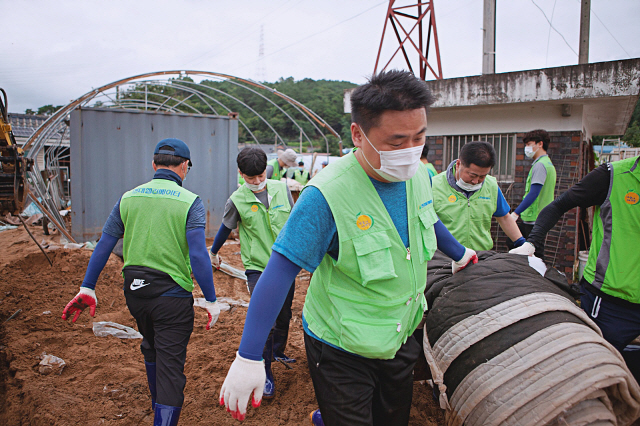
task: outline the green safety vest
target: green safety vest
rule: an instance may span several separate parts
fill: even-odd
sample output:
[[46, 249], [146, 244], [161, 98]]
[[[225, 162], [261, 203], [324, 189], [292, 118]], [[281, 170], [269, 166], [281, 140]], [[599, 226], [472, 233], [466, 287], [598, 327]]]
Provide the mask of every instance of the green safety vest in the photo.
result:
[[127, 192], [122, 196], [120, 204], [120, 213], [124, 228], [123, 250], [124, 266], [142, 266], [165, 272], [178, 284], [190, 293], [194, 287], [191, 275], [191, 268], [189, 256], [189, 249], [186, 237], [186, 224], [188, 212], [197, 196], [174, 182], [166, 179], [154, 179]]
[[400, 347], [416, 329], [427, 307], [423, 292], [426, 286], [427, 261], [431, 259], [438, 246], [433, 226], [438, 219], [434, 210], [430, 186], [423, 183], [428, 177], [426, 169], [419, 167], [415, 176], [406, 183], [409, 239], [410, 245], [407, 249], [374, 186], [352, 152], [341, 158], [312, 179], [307, 186], [314, 186], [320, 190], [327, 202], [335, 219], [339, 243], [339, 256], [337, 262], [327, 253], [313, 275], [306, 297], [303, 312], [309, 328], [318, 338], [345, 350], [368, 358], [392, 359]]
[[277, 157], [276, 159], [269, 160], [266, 165], [271, 165], [273, 168], [273, 173], [271, 178], [269, 179], [280, 181], [280, 180], [284, 175], [283, 171], [280, 168]]
[[438, 217], [451, 233], [461, 244], [474, 250], [491, 250], [494, 244], [491, 234], [491, 219], [496, 209], [499, 188], [495, 177], [487, 175], [482, 187], [467, 199], [465, 194], [454, 189], [447, 180], [447, 171], [432, 178], [434, 206]]
[[266, 266], [271, 254], [273, 244], [288, 218], [291, 210], [286, 183], [267, 179], [266, 189], [270, 200], [268, 210], [264, 205], [245, 184], [240, 187], [230, 197], [241, 217], [238, 225], [241, 245], [241, 257], [245, 269], [263, 271]]
[[245, 181], [241, 174], [239, 172], [238, 174], [238, 183], [239, 185], [243, 185], [245, 182]]
[[584, 272], [584, 277], [591, 285], [607, 294], [635, 303], [640, 303], [640, 157], [635, 157], [611, 163], [610, 184], [606, 200], [602, 205], [596, 207], [593, 224], [592, 239], [588, 260]]
[[310, 176], [308, 171], [304, 170], [297, 170], [294, 172], [294, 176], [293, 176], [295, 180], [303, 185], [305, 185], [308, 183]]
[[435, 176], [439, 174], [431, 162], [428, 163], [424, 165], [431, 171], [433, 176]]
[[546, 178], [540, 193], [534, 202], [526, 209], [521, 213], [520, 218], [525, 222], [535, 222], [541, 210], [553, 201], [556, 181], [556, 170], [547, 154], [534, 161], [527, 178], [525, 192], [523, 200], [530, 191], [533, 166], [539, 161], [545, 166], [547, 173]]

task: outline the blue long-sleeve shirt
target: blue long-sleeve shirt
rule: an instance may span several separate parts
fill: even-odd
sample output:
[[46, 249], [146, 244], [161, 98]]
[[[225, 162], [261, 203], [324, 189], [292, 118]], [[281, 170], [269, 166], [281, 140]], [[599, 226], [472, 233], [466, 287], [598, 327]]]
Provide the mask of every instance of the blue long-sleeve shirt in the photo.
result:
[[[206, 212], [199, 196], [191, 206], [187, 215], [186, 234], [189, 250], [190, 261], [194, 275], [207, 301], [215, 301], [216, 297], [209, 257], [206, 248], [204, 229], [206, 222]], [[98, 278], [119, 238], [124, 235], [124, 224], [120, 215], [120, 200], [118, 200], [104, 225], [101, 239], [96, 246], [89, 262], [82, 285], [84, 287], [94, 289]], [[158, 169], [154, 175], [153, 179], [164, 179], [173, 181], [182, 187], [182, 179], [173, 171], [166, 169]], [[166, 292], [161, 296], [184, 297], [191, 297], [191, 293], [177, 285]]]

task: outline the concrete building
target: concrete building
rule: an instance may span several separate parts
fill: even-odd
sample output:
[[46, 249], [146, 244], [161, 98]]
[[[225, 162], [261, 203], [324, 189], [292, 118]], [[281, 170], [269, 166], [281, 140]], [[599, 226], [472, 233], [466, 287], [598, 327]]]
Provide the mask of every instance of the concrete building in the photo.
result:
[[[513, 209], [522, 199], [531, 162], [524, 157], [523, 133], [542, 127], [551, 134], [551, 142], [548, 153], [557, 170], [556, 197], [581, 179], [593, 166], [592, 135], [620, 135], [625, 133], [640, 93], [640, 59], [617, 61], [431, 81], [427, 82], [436, 99], [428, 118], [428, 142], [431, 148], [429, 159], [440, 172], [454, 159], [465, 142], [473, 140], [485, 140], [493, 143], [500, 159], [491, 173], [498, 178], [501, 188]], [[578, 251], [587, 249], [590, 242], [591, 213], [574, 209], [566, 214], [548, 235], [545, 253], [546, 260], [571, 278]], [[497, 250], [506, 250], [504, 233], [494, 224], [493, 234]]]

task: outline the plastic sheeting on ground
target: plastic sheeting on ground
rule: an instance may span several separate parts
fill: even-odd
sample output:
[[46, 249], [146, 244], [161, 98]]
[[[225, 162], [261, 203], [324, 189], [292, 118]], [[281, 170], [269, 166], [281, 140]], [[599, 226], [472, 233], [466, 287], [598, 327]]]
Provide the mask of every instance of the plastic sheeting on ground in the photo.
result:
[[597, 326], [574, 302], [565, 279], [550, 267], [542, 277], [540, 268], [533, 269], [525, 256], [483, 252], [479, 263], [451, 276], [449, 259], [439, 255], [430, 262], [426, 295], [429, 302], [423, 345], [442, 408], [446, 409], [446, 426], [536, 425], [628, 425], [640, 416], [640, 389], [619, 352], [603, 339]]

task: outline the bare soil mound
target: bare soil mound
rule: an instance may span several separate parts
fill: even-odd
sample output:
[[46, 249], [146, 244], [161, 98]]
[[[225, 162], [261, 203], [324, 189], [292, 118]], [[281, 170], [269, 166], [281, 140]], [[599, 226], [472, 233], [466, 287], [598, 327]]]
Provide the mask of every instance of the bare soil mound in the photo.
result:
[[[60, 319], [62, 308], [77, 293], [92, 251], [59, 249], [46, 251], [53, 261], [52, 267], [22, 228], [0, 233], [0, 425], [96, 425], [107, 424], [130, 425], [152, 425], [153, 417], [139, 340], [126, 340], [113, 337], [95, 337], [92, 330], [93, 321], [111, 321], [136, 328], [135, 322], [128, 312], [122, 290], [121, 260], [112, 254], [97, 284], [98, 308], [94, 319], [85, 311], [75, 325]], [[205, 331], [207, 315], [203, 309], [196, 308], [195, 329], [190, 341], [185, 369], [187, 380], [184, 405], [180, 423], [186, 425], [230, 425], [239, 424], [218, 404], [219, 390], [239, 344], [247, 308], [239, 307], [222, 313], [213, 330]], [[244, 425], [307, 425], [309, 413], [317, 407], [305, 356], [301, 313], [310, 275], [303, 271], [298, 278], [287, 354], [298, 360], [290, 371], [278, 363], [273, 364], [277, 387], [277, 397], [256, 409], [250, 407]], [[437, 425], [443, 423], [443, 414], [433, 401], [430, 388], [416, 383], [410, 425]], [[249, 294], [243, 281], [214, 272], [217, 296], [249, 301]], [[67, 364], [61, 374], [41, 375], [38, 368], [42, 352], [62, 358]], [[225, 261], [240, 269], [239, 244], [226, 244], [220, 253]], [[41, 228], [29, 227], [39, 240], [56, 244], [58, 236], [43, 237]], [[196, 286], [195, 297], [202, 296]]]

